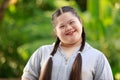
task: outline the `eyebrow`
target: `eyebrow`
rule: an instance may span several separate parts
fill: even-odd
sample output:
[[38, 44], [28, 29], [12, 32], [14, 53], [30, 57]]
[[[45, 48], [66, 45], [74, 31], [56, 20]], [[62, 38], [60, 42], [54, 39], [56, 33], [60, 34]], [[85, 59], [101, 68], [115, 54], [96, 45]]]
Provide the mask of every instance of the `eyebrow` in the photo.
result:
[[[74, 20], [75, 19], [71, 19], [67, 21], [67, 23]], [[59, 25], [64, 25], [64, 23], [60, 23]]]

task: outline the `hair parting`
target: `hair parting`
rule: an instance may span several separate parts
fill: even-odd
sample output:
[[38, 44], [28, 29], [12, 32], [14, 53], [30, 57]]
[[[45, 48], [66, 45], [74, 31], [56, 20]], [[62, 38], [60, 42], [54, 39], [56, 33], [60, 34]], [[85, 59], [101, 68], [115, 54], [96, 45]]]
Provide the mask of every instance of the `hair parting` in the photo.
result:
[[63, 11], [61, 7], [60, 10], [61, 14], [63, 14]]

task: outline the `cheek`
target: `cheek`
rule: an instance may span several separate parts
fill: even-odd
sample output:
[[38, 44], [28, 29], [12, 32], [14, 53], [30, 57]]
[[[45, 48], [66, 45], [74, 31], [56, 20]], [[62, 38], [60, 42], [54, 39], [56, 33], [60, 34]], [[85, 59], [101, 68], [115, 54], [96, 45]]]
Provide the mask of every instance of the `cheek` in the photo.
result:
[[80, 29], [81, 33], [82, 31], [82, 26]]
[[79, 27], [78, 25], [78, 27], [81, 33], [82, 31], [82, 27], [81, 23]]
[[55, 32], [58, 37], [62, 35], [63, 33], [63, 32], [57, 29], [56, 28]]
[[75, 27], [77, 31], [82, 32], [82, 27], [80, 26], [76, 26], [78, 27]]

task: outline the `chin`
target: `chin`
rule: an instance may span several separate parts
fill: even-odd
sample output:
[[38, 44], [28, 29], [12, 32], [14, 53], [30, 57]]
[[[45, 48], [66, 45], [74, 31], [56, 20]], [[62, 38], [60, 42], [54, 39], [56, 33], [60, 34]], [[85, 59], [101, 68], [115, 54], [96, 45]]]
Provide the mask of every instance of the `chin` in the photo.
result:
[[77, 42], [77, 41], [72, 40], [67, 42], [70, 44], [73, 44]]

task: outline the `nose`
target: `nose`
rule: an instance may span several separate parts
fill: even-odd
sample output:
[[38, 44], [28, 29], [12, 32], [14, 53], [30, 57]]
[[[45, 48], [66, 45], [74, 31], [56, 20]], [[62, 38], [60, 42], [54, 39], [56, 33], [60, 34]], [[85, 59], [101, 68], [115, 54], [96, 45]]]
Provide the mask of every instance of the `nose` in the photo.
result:
[[66, 27], [66, 31], [72, 30], [73, 27], [71, 25], [67, 25]]

